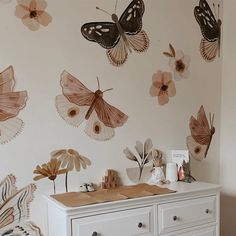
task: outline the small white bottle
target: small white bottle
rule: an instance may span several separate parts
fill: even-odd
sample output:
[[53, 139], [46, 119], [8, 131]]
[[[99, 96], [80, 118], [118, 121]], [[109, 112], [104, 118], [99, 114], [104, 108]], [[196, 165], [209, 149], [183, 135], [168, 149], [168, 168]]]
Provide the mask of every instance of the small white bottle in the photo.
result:
[[167, 162], [166, 169], [166, 180], [169, 180], [171, 182], [176, 182], [178, 179], [177, 170], [178, 172], [177, 164], [173, 162], [169, 162], [168, 164]]

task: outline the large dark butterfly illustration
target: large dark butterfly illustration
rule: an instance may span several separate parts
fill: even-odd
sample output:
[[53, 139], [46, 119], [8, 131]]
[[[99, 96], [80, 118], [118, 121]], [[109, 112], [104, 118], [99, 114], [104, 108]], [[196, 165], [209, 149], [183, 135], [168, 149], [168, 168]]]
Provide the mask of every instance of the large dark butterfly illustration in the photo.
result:
[[98, 82], [98, 90], [94, 92], [91, 91], [86, 87], [78, 80], [70, 74], [65, 71], [61, 75], [61, 85], [63, 94], [56, 97], [56, 105], [59, 115], [67, 122], [71, 125], [77, 127], [85, 120], [87, 120], [86, 125], [85, 132], [92, 138], [97, 140], [104, 141], [112, 138], [115, 132], [114, 128], [122, 126], [126, 122], [128, 118], [125, 114], [113, 106], [109, 105], [103, 98], [103, 93], [111, 89], [103, 91], [100, 90], [99, 81]]
[[32, 222], [26, 221], [29, 216], [29, 205], [33, 198], [33, 194], [36, 188], [35, 184], [30, 184], [18, 191], [15, 184], [16, 180], [13, 175], [8, 175], [0, 184], [0, 235], [3, 236], [42, 236], [40, 229]]
[[99, 44], [104, 48], [107, 49], [106, 52], [108, 58], [111, 64], [115, 66], [120, 66], [125, 63], [128, 57], [128, 52], [132, 52], [132, 50], [139, 52], [143, 52], [147, 50], [149, 45], [149, 39], [147, 35], [143, 29], [142, 31], [142, 19], [145, 9], [143, 0], [133, 0], [125, 10], [119, 20], [117, 14], [115, 13], [111, 15], [113, 22], [96, 22], [88, 23], [84, 24], [81, 28], [81, 33], [87, 40], [95, 42]]
[[[221, 32], [221, 26], [222, 22], [219, 18], [219, 8], [220, 6], [218, 4], [218, 15], [217, 20], [213, 13], [206, 0], [199, 0], [199, 6], [194, 7], [194, 14], [197, 21], [201, 29], [201, 30], [203, 37], [200, 44], [200, 51], [203, 58], [207, 61], [211, 61], [215, 59], [216, 55], [220, 56], [220, 52]], [[215, 9], [215, 5], [213, 3], [214, 11]], [[216, 11], [215, 11], [215, 15], [216, 15]]]
[[24, 91], [15, 92], [14, 89], [15, 84], [14, 71], [12, 66], [10, 66], [2, 72], [0, 74], [0, 143], [4, 143], [8, 142], [21, 132], [22, 129], [24, 124], [22, 120], [17, 117], [21, 109], [25, 107], [27, 99], [27, 93], [28, 92]]
[[213, 126], [214, 118], [214, 114], [212, 117], [210, 113], [210, 125], [209, 123], [205, 113], [204, 107], [202, 105], [200, 108], [196, 119], [192, 116], [191, 116], [189, 124], [191, 134], [192, 135], [187, 137], [187, 146], [190, 153], [193, 158], [199, 161], [202, 161], [207, 155], [212, 139], [213, 136], [215, 132], [215, 127]]

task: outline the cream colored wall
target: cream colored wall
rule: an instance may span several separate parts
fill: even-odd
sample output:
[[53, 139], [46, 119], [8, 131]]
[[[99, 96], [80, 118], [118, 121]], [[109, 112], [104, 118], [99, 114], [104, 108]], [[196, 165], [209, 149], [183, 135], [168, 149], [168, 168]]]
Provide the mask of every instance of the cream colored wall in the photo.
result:
[[[36, 32], [29, 31], [14, 15], [15, 1], [0, 7], [1, 36], [0, 41], [0, 71], [13, 64], [17, 79], [16, 90], [28, 90], [29, 98], [26, 108], [20, 112], [19, 117], [25, 121], [25, 127], [22, 133], [11, 142], [0, 147], [0, 178], [12, 172], [18, 177], [18, 185], [22, 186], [32, 181], [33, 176], [32, 171], [37, 164], [47, 162], [51, 151], [60, 148], [73, 148], [92, 159], [92, 167], [85, 171], [70, 174], [70, 190], [77, 190], [79, 184], [88, 181], [99, 182], [106, 168], [113, 168], [119, 171], [124, 183], [130, 183], [125, 173], [125, 168], [136, 166], [124, 157], [123, 150], [126, 146], [133, 148], [136, 140], [144, 141], [147, 137], [151, 137], [155, 146], [166, 152], [172, 149], [186, 149], [185, 139], [190, 133], [188, 125], [190, 116], [197, 113], [199, 107], [203, 104], [207, 112], [214, 112], [216, 131], [207, 159], [202, 163], [193, 162], [193, 174], [197, 179], [216, 183], [219, 179], [220, 113], [221, 75], [221, 59], [217, 59], [211, 63], [207, 63], [200, 57], [199, 46], [201, 35], [199, 27], [192, 12], [198, 1], [180, 0], [146, 0], [146, 10], [143, 20], [143, 27], [149, 36], [151, 43], [148, 52], [141, 55], [134, 53], [130, 55], [127, 63], [122, 67], [118, 69], [110, 65], [106, 58], [104, 49], [97, 45], [85, 40], [80, 33], [80, 28], [83, 23], [91, 21], [110, 20], [108, 16], [96, 10], [95, 5], [112, 12], [115, 1], [96, 0], [59, 0], [55, 1], [49, 0], [48, 12], [53, 16], [53, 22], [46, 28], [42, 28]], [[91, 139], [83, 132], [84, 124], [76, 129], [66, 124], [57, 114], [54, 103], [55, 96], [62, 92], [59, 84], [60, 74], [65, 68], [92, 90], [96, 89], [96, 75], [100, 78], [102, 88], [115, 88], [112, 92], [105, 94], [106, 100], [119, 108], [129, 116], [128, 122], [121, 128], [116, 129], [116, 136], [108, 142], [98, 142]], [[190, 67], [191, 75], [187, 80], [176, 82], [177, 94], [168, 104], [162, 107], [149, 94], [152, 74], [160, 69], [169, 71], [168, 60], [161, 52], [168, 50], [168, 43], [173, 43], [176, 49], [180, 49], [191, 56], [191, 63]], [[35, 201], [32, 206], [32, 218], [46, 233], [46, 206], [42, 194], [52, 194], [52, 185], [47, 179], [37, 183], [38, 187]], [[120, 15], [130, 1], [119, 0], [118, 13]], [[63, 178], [57, 181], [58, 191], [64, 191]], [[224, 89], [225, 94], [233, 87], [230, 83], [228, 88]], [[225, 79], [231, 79], [234, 83], [233, 76], [229, 76]], [[228, 155], [229, 160], [233, 155]]]
[[223, 47], [223, 61], [222, 84], [222, 108], [221, 112], [222, 116], [221, 125], [222, 126], [221, 133], [221, 147], [220, 170], [220, 183], [222, 186], [222, 202], [221, 209], [222, 213], [221, 236], [232, 236], [236, 235], [235, 219], [236, 205], [236, 188], [235, 181], [236, 175], [235, 168], [236, 164], [235, 155], [236, 150], [235, 146], [236, 134], [236, 122], [235, 124], [236, 116], [235, 89], [236, 85], [235, 74], [235, 69], [236, 63], [235, 59], [236, 55], [236, 46], [235, 42], [236, 40], [235, 27], [234, 23], [236, 19], [235, 15], [236, 5], [234, 0], [224, 0], [224, 10]]

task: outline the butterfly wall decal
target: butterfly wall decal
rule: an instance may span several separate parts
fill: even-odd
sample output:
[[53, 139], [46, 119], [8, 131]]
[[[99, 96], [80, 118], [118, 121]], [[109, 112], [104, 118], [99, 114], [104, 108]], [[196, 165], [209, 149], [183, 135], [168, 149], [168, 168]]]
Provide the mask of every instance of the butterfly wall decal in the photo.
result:
[[[123, 13], [119, 19], [116, 13], [110, 14], [102, 9], [102, 11], [110, 15], [113, 21], [114, 22], [93, 22], [82, 25], [81, 30], [82, 35], [88, 40], [97, 43], [106, 49], [106, 53], [109, 60], [111, 64], [115, 66], [119, 66], [123, 65], [126, 61], [128, 57], [128, 53], [133, 51], [138, 52], [143, 52], [147, 50], [149, 46], [149, 40], [148, 36], [144, 30], [142, 30], [142, 18], [145, 10], [145, 6], [143, 0], [133, 0], [128, 6]], [[97, 7], [97, 9], [101, 9]], [[116, 4], [117, 7], [117, 1]]]
[[207, 155], [212, 139], [213, 136], [215, 132], [215, 127], [213, 126], [214, 120], [214, 113], [212, 116], [210, 112], [210, 122], [208, 122], [208, 120], [206, 116], [205, 111], [203, 106], [201, 106], [198, 113], [197, 118], [197, 119], [192, 116], [191, 116], [189, 124], [191, 134], [192, 135], [187, 137], [187, 146], [191, 156], [195, 159], [199, 161], [202, 161]]
[[109, 140], [113, 137], [115, 133], [114, 128], [122, 126], [128, 120], [128, 116], [113, 106], [107, 103], [103, 98], [103, 93], [112, 89], [108, 89], [104, 91], [100, 91], [99, 80], [98, 83], [98, 90], [94, 92], [91, 91], [81, 83], [81, 82], [66, 71], [61, 74], [61, 85], [63, 94], [56, 97], [56, 107], [59, 114], [66, 122], [73, 126], [77, 127], [85, 120], [87, 121], [85, 131], [87, 135], [94, 139], [101, 141]]
[[33, 184], [30, 184], [18, 191], [15, 184], [16, 178], [12, 175], [8, 175], [0, 184], [0, 236], [27, 236], [25, 235], [33, 236], [43, 236], [39, 227], [32, 222], [26, 221], [29, 216], [29, 205], [33, 198], [33, 194], [37, 187]]
[[[203, 58], [207, 61], [213, 61], [217, 55], [217, 53], [220, 58], [221, 31], [221, 28], [222, 22], [219, 18], [219, 9], [220, 5], [218, 5], [218, 15], [217, 20], [213, 13], [206, 0], [199, 0], [199, 6], [194, 7], [194, 14], [197, 21], [201, 29], [201, 30], [203, 37], [200, 44], [200, 51]], [[213, 4], [214, 10], [216, 16], [215, 4]]]
[[18, 118], [17, 117], [17, 116], [21, 109], [25, 107], [27, 99], [27, 93], [26, 91], [14, 92], [15, 79], [14, 76], [14, 71], [12, 66], [10, 66], [2, 72], [0, 74], [0, 143], [2, 144], [8, 142], [13, 139], [16, 135], [20, 133], [22, 129], [24, 124], [22, 120]]

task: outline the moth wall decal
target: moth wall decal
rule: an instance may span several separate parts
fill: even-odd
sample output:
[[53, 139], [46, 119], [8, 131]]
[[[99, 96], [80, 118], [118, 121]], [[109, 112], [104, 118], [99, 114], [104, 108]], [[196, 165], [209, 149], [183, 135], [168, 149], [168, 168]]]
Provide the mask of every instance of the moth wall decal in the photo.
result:
[[114, 128], [122, 126], [128, 120], [128, 116], [113, 106], [109, 105], [103, 98], [103, 93], [112, 89], [108, 89], [104, 91], [100, 91], [99, 80], [98, 83], [98, 89], [96, 92], [92, 92], [87, 88], [78, 80], [66, 71], [61, 74], [61, 84], [63, 95], [58, 95], [56, 98], [56, 107], [61, 117], [67, 122], [71, 125], [77, 127], [85, 120], [87, 121], [85, 131], [87, 135], [94, 139], [101, 141], [109, 140], [113, 137], [115, 133]]
[[210, 112], [210, 123], [209, 123], [205, 113], [204, 107], [202, 105], [200, 108], [196, 119], [192, 116], [191, 116], [189, 125], [191, 133], [191, 134], [192, 135], [187, 137], [187, 146], [190, 153], [193, 158], [199, 161], [202, 161], [207, 155], [212, 139], [213, 136], [215, 132], [215, 127], [213, 126], [214, 120], [214, 113], [212, 116]]
[[[218, 5], [218, 17], [215, 17], [213, 13], [206, 0], [199, 0], [199, 6], [194, 7], [194, 14], [197, 21], [201, 29], [201, 30], [203, 37], [200, 44], [200, 51], [203, 58], [207, 61], [213, 61], [218, 53], [219, 58], [220, 57], [220, 53], [221, 31], [221, 26], [222, 22], [219, 18], [219, 9], [220, 5]], [[215, 4], [213, 4], [214, 10], [216, 16]]]
[[[149, 46], [149, 39], [147, 35], [143, 29], [142, 31], [142, 18], [145, 10], [145, 6], [143, 0], [133, 0], [128, 6], [123, 13], [119, 20], [116, 14], [116, 6], [115, 9], [115, 13], [111, 14], [97, 7], [97, 8], [111, 16], [113, 22], [93, 22], [84, 24], [81, 28], [81, 32], [84, 37], [88, 40], [99, 44], [106, 49], [106, 53], [109, 60], [111, 64], [115, 66], [119, 66], [123, 65], [126, 61], [128, 57], [128, 53], [133, 51], [138, 52], [143, 52], [147, 50]], [[117, 7], [117, 0], [116, 5]]]
[[30, 184], [18, 191], [15, 184], [16, 178], [12, 175], [8, 175], [0, 184], [0, 235], [5, 236], [24, 236], [28, 235], [31, 236], [42, 236], [40, 229], [34, 223], [25, 221], [29, 218], [29, 205], [33, 198], [33, 194], [37, 187], [33, 184]]
[[21, 109], [25, 108], [27, 97], [27, 93], [26, 91], [14, 92], [15, 79], [14, 78], [14, 71], [12, 66], [10, 66], [2, 72], [0, 74], [0, 143], [2, 144], [8, 142], [18, 134], [20, 133], [24, 124], [22, 120], [18, 118], [17, 117], [17, 116]]

